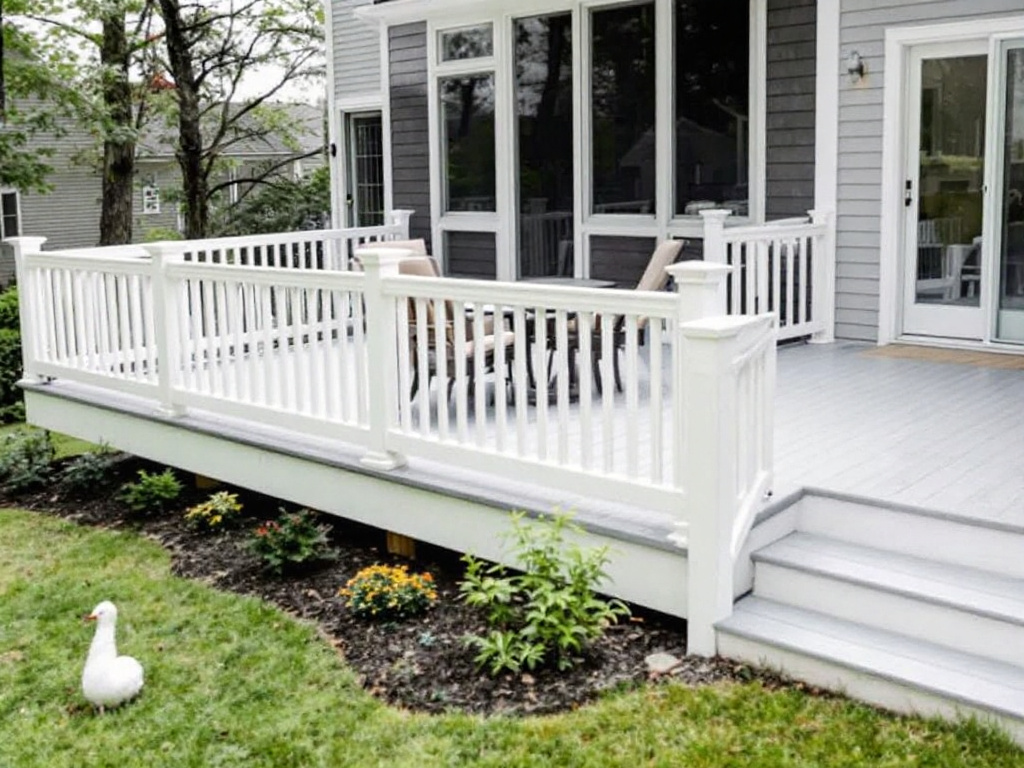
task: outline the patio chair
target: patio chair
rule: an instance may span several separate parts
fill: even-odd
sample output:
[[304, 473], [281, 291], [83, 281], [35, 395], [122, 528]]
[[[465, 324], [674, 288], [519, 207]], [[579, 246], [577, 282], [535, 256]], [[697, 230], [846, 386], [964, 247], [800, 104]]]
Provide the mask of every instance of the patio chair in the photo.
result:
[[[665, 268], [675, 262], [685, 245], [685, 240], [666, 240], [657, 246], [634, 290], [643, 291], [663, 291], [669, 282], [669, 275]], [[613, 372], [616, 391], [623, 392], [621, 376], [619, 354], [626, 346], [626, 325], [624, 316], [616, 316], [611, 319], [613, 323], [612, 338], [613, 350], [612, 354]], [[592, 351], [593, 373], [598, 394], [602, 393], [603, 385], [598, 364], [602, 358], [603, 352], [601, 341], [601, 323], [602, 317], [598, 317], [593, 330]], [[637, 324], [638, 344], [643, 346], [646, 336], [645, 331], [649, 318], [640, 317]]]
[[[456, 362], [460, 357], [466, 361], [467, 385], [471, 393], [475, 382], [475, 358], [477, 347], [474, 337], [474, 327], [471, 314], [456, 319], [453, 301], [445, 301], [445, 325], [446, 397], [450, 398], [455, 382], [454, 377]], [[484, 334], [481, 345], [484, 353], [484, 373], [494, 373], [495, 351], [499, 345], [504, 347], [507, 370], [505, 381], [511, 380], [512, 370], [512, 359], [515, 335], [501, 324], [496, 331], [493, 317], [486, 317], [484, 325]], [[418, 329], [416, 300], [410, 298], [408, 304], [410, 355], [413, 371], [410, 398], [415, 396], [419, 388], [421, 372], [416, 336]], [[428, 300], [426, 308], [425, 332], [427, 337], [428, 363], [426, 382], [429, 388], [430, 378], [437, 375], [438, 369], [436, 322], [434, 302]], [[400, 274], [425, 277], [440, 277], [437, 261], [428, 256], [405, 259], [399, 265]], [[463, 322], [464, 342], [460, 348], [456, 346], [455, 322]]]

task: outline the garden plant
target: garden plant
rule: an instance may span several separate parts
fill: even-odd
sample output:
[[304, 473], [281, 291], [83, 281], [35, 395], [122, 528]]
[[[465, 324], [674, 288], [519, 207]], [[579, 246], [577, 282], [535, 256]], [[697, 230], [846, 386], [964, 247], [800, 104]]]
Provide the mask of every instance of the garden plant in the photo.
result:
[[52, 476], [52, 463], [55, 454], [50, 435], [47, 431], [20, 429], [5, 436], [0, 447], [0, 484], [6, 492], [18, 494], [43, 486]]
[[315, 513], [305, 508], [296, 512], [283, 512], [277, 520], [267, 521], [256, 528], [250, 540], [251, 550], [260, 557], [268, 571], [280, 575], [286, 572], [297, 570], [312, 563], [333, 559], [336, 554], [329, 544], [330, 527], [317, 522]]
[[408, 618], [422, 614], [437, 601], [438, 597], [431, 573], [409, 574], [407, 565], [393, 566], [377, 564], [359, 571], [338, 593], [346, 599], [346, 605], [356, 614], [365, 618], [393, 620]]
[[168, 468], [159, 473], [150, 473], [144, 470], [139, 470], [137, 481], [126, 483], [121, 490], [120, 497], [131, 510], [137, 514], [155, 514], [163, 511], [169, 503], [174, 502], [181, 494], [182, 486], [172, 470]]
[[221, 530], [237, 523], [243, 509], [243, 505], [239, 500], [238, 494], [226, 491], [219, 491], [210, 495], [206, 501], [188, 508], [185, 513], [185, 520], [191, 526], [198, 529], [211, 532]]

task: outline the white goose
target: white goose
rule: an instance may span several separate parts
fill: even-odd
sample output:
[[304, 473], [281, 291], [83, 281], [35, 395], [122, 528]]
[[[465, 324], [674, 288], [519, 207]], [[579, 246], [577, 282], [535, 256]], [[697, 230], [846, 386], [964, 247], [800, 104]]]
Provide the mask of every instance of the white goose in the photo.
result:
[[96, 631], [92, 641], [82, 676], [82, 687], [85, 698], [103, 713], [105, 707], [117, 706], [138, 694], [143, 685], [143, 668], [137, 660], [128, 656], [118, 656], [115, 641], [117, 610], [113, 602], [103, 601], [85, 619], [97, 621]]

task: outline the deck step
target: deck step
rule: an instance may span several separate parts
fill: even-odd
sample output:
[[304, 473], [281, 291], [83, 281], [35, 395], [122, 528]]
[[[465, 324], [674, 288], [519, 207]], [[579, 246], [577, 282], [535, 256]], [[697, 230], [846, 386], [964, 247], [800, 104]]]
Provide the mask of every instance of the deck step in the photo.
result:
[[756, 564], [755, 595], [891, 631], [1024, 667], [1024, 580], [967, 567], [942, 563], [804, 533], [794, 533], [752, 554]]
[[772, 667], [819, 686], [841, 690], [850, 695], [893, 710], [943, 716], [972, 713], [1003, 726], [1019, 742], [1024, 744], [1024, 668], [953, 650], [935, 644], [754, 596], [739, 601], [732, 616], [719, 624], [719, 651], [724, 655]]
[[1024, 580], [1024, 528], [1012, 525], [969, 519], [922, 509], [884, 503], [848, 495], [809, 491], [794, 504], [795, 526], [798, 531], [954, 565], [985, 570]]

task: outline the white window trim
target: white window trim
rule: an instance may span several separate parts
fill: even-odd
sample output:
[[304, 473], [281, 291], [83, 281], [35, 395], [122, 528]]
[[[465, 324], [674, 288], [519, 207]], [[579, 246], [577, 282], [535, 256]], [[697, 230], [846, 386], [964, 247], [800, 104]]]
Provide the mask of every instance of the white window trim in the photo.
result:
[[[1024, 15], [987, 18], [911, 27], [896, 27], [886, 29], [883, 104], [883, 138], [880, 240], [880, 258], [878, 345], [885, 345], [903, 336], [902, 246], [903, 232], [903, 184], [907, 140], [903, 112], [909, 86], [909, 54], [914, 45], [987, 39], [990, 43], [989, 90], [999, 87], [993, 80], [993, 50], [1003, 39], [1024, 36]], [[979, 346], [1001, 346], [992, 340], [994, 315], [986, 321], [986, 332]], [[992, 209], [988, 197], [997, 193], [987, 171], [985, 211]], [[989, 289], [993, 284], [993, 275], [985, 274]], [[990, 130], [994, 129], [993, 121], [988, 121]], [[983, 284], [982, 304], [986, 301]]]
[[[443, 238], [446, 231], [495, 232], [497, 254], [496, 275], [499, 280], [516, 279], [516, 151], [512, 67], [512, 21], [525, 17], [571, 12], [573, 43], [574, 179], [575, 272], [578, 277], [588, 277], [590, 261], [590, 238], [603, 235], [663, 239], [674, 237], [702, 237], [704, 224], [700, 216], [676, 216], [673, 196], [674, 108], [672, 93], [674, 33], [672, 0], [654, 0], [656, 17], [656, 94], [666, 96], [656, 100], [656, 197], [654, 214], [621, 215], [591, 214], [591, 121], [587, 105], [591, 79], [590, 12], [605, 6], [623, 5], [622, 0], [521, 0], [513, 12], [500, 0], [475, 0], [471, 9], [462, 8], [457, 0], [432, 0], [433, 4], [409, 4], [400, 9], [379, 5], [364, 15], [380, 17], [388, 24], [427, 18], [428, 110], [431, 224], [435, 252], [443, 259]], [[492, 212], [444, 212], [443, 151], [441, 144], [438, 81], [440, 77], [493, 72], [495, 80], [495, 148], [496, 210]], [[750, 0], [750, 142], [748, 176], [749, 216], [736, 220], [764, 221], [766, 188], [767, 36], [767, 0]], [[441, 62], [439, 56], [440, 32], [492, 23], [494, 57]]]

